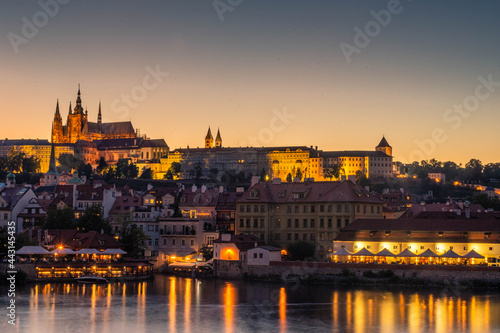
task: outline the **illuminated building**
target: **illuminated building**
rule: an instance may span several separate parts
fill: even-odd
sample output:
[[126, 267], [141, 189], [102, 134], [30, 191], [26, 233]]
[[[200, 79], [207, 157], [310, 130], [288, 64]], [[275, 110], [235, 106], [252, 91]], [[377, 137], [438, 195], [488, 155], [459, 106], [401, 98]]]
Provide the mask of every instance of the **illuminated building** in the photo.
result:
[[253, 235], [240, 235], [222, 234], [220, 238], [216, 239], [214, 242], [214, 248], [213, 252], [214, 256], [214, 259], [225, 260], [240, 260], [245, 262], [247, 259], [247, 251], [254, 248], [264, 245], [262, 241], [257, 237]]
[[339, 229], [359, 218], [382, 218], [383, 201], [367, 192], [364, 188], [349, 181], [337, 182], [300, 182], [284, 183], [276, 180], [269, 183], [260, 182], [251, 187], [247, 192], [243, 193], [236, 203], [235, 234], [253, 234], [269, 244], [279, 245], [282, 249], [286, 249], [290, 243], [300, 241], [310, 242], [315, 245], [320, 256], [324, 258], [328, 252], [332, 252], [332, 242]]
[[66, 125], [63, 125], [62, 118], [59, 109], [59, 104], [57, 100], [56, 109], [53, 121], [51, 139], [51, 143], [75, 143], [80, 140], [91, 141], [104, 139], [125, 138], [133, 138], [138, 137], [134, 129], [131, 122], [118, 122], [102, 123], [101, 103], [99, 103], [99, 109], [97, 118], [97, 122], [88, 122], [88, 110], [83, 111], [81, 96], [79, 87], [75, 106], [73, 111], [70, 104]]
[[500, 212], [457, 214], [453, 212], [423, 212], [414, 218], [402, 218], [393, 220], [381, 219], [359, 219], [341, 229], [334, 241], [334, 251], [338, 250], [343, 247], [348, 251], [355, 252], [365, 248], [374, 254], [385, 249], [397, 254], [407, 249], [417, 255], [429, 249], [439, 255], [451, 250], [462, 256], [472, 250], [485, 257], [490, 265], [496, 265], [500, 260], [500, 225], [498, 221], [500, 217]]

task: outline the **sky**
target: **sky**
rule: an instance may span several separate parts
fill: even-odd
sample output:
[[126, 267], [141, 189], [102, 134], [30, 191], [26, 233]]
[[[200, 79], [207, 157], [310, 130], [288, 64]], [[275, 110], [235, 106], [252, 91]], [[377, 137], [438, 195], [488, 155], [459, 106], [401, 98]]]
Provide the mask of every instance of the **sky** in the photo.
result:
[[316, 146], [322, 150], [373, 150], [384, 135], [392, 147], [395, 160], [405, 162], [435, 158], [464, 164], [472, 158], [480, 159], [483, 163], [500, 162], [499, 138], [500, 104], [500, 1], [442, 1], [410, 0], [370, 1], [342, 0], [336, 1], [256, 0], [98, 1], [56, 0], [22, 1], [7, 0], [0, 3], [0, 137], [9, 139], [32, 138], [49, 139], [57, 99], [65, 123], [70, 101], [74, 106], [79, 83], [81, 88], [83, 106], [87, 108], [90, 121], [97, 121], [98, 104], [101, 100], [103, 122], [128, 121], [151, 139], [164, 138], [171, 149], [183, 147], [202, 147], [209, 125], [214, 136], [219, 127], [224, 146], [280, 146], [291, 145]]

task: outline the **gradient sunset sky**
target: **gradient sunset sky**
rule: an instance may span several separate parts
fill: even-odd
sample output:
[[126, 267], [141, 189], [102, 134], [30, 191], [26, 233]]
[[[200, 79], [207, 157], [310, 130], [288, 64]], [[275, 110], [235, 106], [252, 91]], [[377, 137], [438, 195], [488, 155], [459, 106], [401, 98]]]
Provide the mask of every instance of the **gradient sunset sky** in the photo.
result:
[[[387, 26], [372, 31], [369, 43], [347, 61], [340, 45], [344, 43], [355, 46], [355, 28], [375, 27], [372, 11], [379, 12], [393, 6], [392, 1], [309, 1], [219, 0], [231, 8], [219, 16], [213, 1], [64, 1], [54, 16], [46, 15], [38, 1], [2, 1], [0, 6], [1, 54], [0, 104], [1, 138], [49, 138], [57, 99], [65, 123], [70, 101], [74, 107], [78, 85], [81, 84], [83, 106], [88, 108], [90, 121], [96, 121], [100, 99], [104, 122], [131, 120], [135, 128], [152, 138], [164, 138], [171, 149], [182, 147], [201, 147], [209, 124], [214, 134], [220, 128], [224, 146], [257, 145], [261, 146], [314, 145], [323, 150], [372, 150], [384, 135], [393, 148], [395, 160], [408, 161], [434, 158], [464, 163], [475, 157], [486, 163], [500, 161], [500, 2], [496, 1], [401, 1]], [[127, 106], [121, 96], [140, 91], [148, 72], [157, 68], [165, 74], [157, 87], [146, 91], [147, 95], [133, 101], [134, 107]], [[474, 103], [477, 88], [483, 96], [479, 103], [461, 115], [452, 110], [455, 104]], [[37, 33], [26, 34], [26, 21], [40, 24]], [[277, 112], [294, 115], [283, 124], [274, 120]], [[479, 76], [497, 82], [494, 86], [480, 88]], [[25, 38], [23, 43], [15, 46], [13, 36]], [[438, 143], [431, 139], [435, 130], [440, 131]]]

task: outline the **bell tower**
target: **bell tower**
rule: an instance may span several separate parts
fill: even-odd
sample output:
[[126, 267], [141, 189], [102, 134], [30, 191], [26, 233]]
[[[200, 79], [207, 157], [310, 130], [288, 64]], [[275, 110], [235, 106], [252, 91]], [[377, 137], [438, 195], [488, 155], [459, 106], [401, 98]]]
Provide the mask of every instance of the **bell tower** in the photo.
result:
[[213, 137], [211, 133], [210, 127], [209, 127], [205, 140], [205, 148], [213, 148], [214, 146], [214, 142]]

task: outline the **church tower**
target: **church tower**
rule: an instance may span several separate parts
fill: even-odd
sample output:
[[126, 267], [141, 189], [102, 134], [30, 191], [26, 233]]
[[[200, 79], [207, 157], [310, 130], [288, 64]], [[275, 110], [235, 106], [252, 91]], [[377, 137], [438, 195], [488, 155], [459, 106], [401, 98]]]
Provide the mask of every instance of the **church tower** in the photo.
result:
[[99, 106], [98, 115], [97, 124], [100, 126], [102, 123], [101, 105], [101, 101], [99, 101]]
[[63, 130], [62, 119], [59, 110], [59, 106], [58, 101], [57, 99], [56, 109], [52, 127], [51, 140], [52, 143], [57, 143], [62, 142], [63, 138]]
[[79, 85], [77, 96], [76, 105], [74, 109], [72, 114], [71, 111], [68, 117], [68, 125], [69, 143], [74, 143], [83, 138], [82, 135], [82, 130], [85, 120], [85, 116], [83, 108], [81, 98], [80, 87]]
[[375, 147], [376, 151], [380, 151], [390, 156], [392, 156], [392, 147], [390, 146], [385, 138], [385, 136], [384, 135], [382, 139], [376, 148]]
[[209, 126], [208, 132], [205, 139], [205, 148], [213, 148], [214, 146], [214, 142], [213, 137], [211, 133], [210, 127]]
[[222, 147], [222, 141], [220, 133], [220, 132], [219, 128], [217, 134], [215, 141], [215, 147], [218, 148]]

